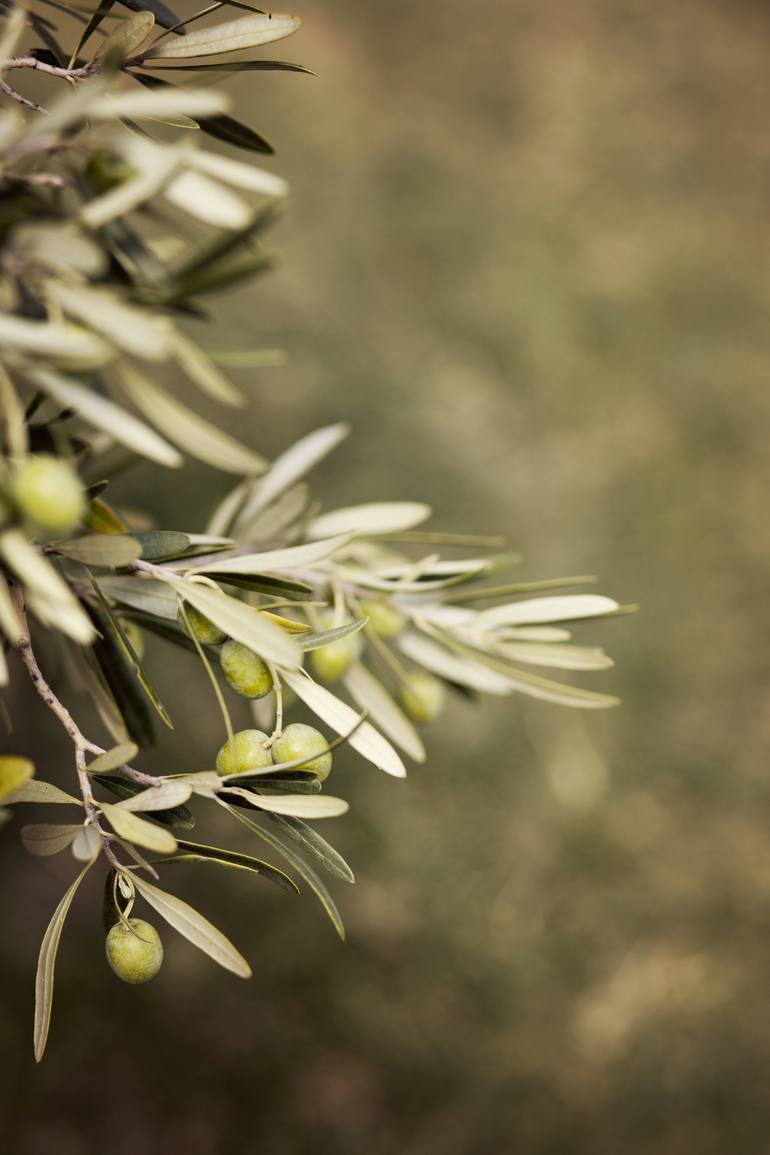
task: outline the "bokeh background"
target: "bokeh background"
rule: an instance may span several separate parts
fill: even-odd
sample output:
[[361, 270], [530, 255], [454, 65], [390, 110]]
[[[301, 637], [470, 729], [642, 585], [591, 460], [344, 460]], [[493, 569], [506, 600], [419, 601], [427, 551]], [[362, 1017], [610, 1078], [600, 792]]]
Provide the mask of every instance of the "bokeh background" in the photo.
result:
[[[430, 735], [431, 759], [400, 785], [341, 755], [334, 787], [352, 801], [352, 815], [325, 829], [357, 869], [356, 887], [335, 889], [350, 932], [343, 947], [309, 895], [294, 900], [256, 881], [212, 871], [174, 882], [233, 937], [255, 965], [254, 982], [233, 980], [168, 931], [164, 974], [146, 988], [123, 988], [104, 967], [98, 879], [82, 890], [62, 940], [50, 1051], [39, 1070], [31, 1059], [32, 978], [39, 937], [72, 869], [65, 857], [27, 862], [11, 826], [3, 832], [1, 1126], [8, 1155], [254, 1155], [590, 1155], [766, 1155], [770, 1122], [770, 840], [768, 580], [770, 576], [767, 222], [770, 9], [752, 0], [576, 0], [568, 5], [531, 0], [392, 0], [387, 4], [321, 0], [305, 9], [302, 33], [268, 54], [309, 64], [319, 76], [257, 74], [235, 80], [240, 112], [279, 144], [274, 167], [292, 180], [293, 200], [271, 243], [283, 254], [276, 274], [217, 303], [220, 343], [281, 345], [291, 353], [287, 367], [239, 375], [255, 397], [237, 432], [273, 455], [312, 427], [347, 417], [355, 434], [317, 474], [317, 491], [329, 507], [366, 499], [421, 498], [434, 504], [437, 527], [506, 534], [526, 558], [521, 576], [599, 572], [602, 592], [643, 605], [642, 615], [585, 629], [619, 664], [590, 683], [623, 696], [624, 707], [607, 715], [580, 715], [518, 699], [457, 706]], [[150, 660], [178, 728], [146, 763], [149, 768], [197, 768], [220, 744], [220, 727], [203, 679], [159, 642]], [[181, 477], [137, 474], [121, 483], [124, 501], [149, 504], [159, 524], [199, 528], [228, 479], [192, 468]], [[67, 777], [67, 746], [21, 694], [15, 748], [24, 740], [47, 773]]]

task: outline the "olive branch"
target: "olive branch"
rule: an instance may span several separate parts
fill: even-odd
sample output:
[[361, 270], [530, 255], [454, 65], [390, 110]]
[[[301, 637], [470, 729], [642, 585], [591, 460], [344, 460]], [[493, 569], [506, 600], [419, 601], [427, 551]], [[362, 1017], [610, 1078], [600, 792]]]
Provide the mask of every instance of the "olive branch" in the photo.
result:
[[[158, 77], [173, 71], [205, 78], [258, 70], [308, 71], [252, 53], [295, 32], [300, 21], [240, 3], [215, 3], [183, 21], [156, 0], [100, 1], [89, 15], [41, 0], [0, 6], [0, 90], [11, 101], [0, 117], [0, 180], [10, 208], [0, 241], [0, 674], [4, 686], [19, 665], [73, 742], [76, 796], [42, 780], [24, 755], [0, 757], [0, 796], [6, 806], [24, 803], [76, 806], [79, 822], [29, 824], [20, 831], [25, 849], [40, 856], [70, 850], [83, 867], [54, 912], [40, 950], [36, 989], [35, 1056], [41, 1059], [48, 1035], [60, 932], [78, 886], [97, 859], [106, 861], [105, 918], [107, 961], [129, 983], [152, 978], [163, 962], [156, 928], [131, 915], [138, 898], [225, 969], [247, 978], [251, 967], [234, 945], [199, 912], [156, 884], [168, 866], [201, 861], [257, 875], [295, 893], [294, 877], [259, 857], [186, 839], [198, 820], [193, 804], [212, 803], [261, 839], [316, 896], [342, 938], [342, 918], [320, 872], [351, 883], [353, 870], [309, 822], [344, 815], [349, 805], [323, 791], [340, 743], [395, 778], [427, 757], [420, 727], [439, 716], [450, 694], [528, 695], [568, 707], [604, 710], [618, 699], [536, 672], [545, 670], [601, 672], [613, 665], [603, 650], [573, 641], [572, 630], [586, 621], [618, 617], [632, 608], [583, 589], [593, 577], [516, 581], [502, 575], [519, 561], [498, 540], [426, 529], [431, 509], [421, 501], [381, 501], [326, 511], [313, 497], [307, 478], [350, 432], [341, 423], [302, 436], [272, 462], [200, 415], [190, 394], [233, 408], [246, 404], [225, 369], [270, 367], [281, 360], [275, 350], [206, 348], [188, 333], [209, 296], [260, 275], [273, 261], [262, 240], [288, 188], [276, 174], [199, 144], [204, 135], [240, 152], [270, 154], [265, 136], [231, 117], [227, 93]], [[160, 725], [174, 728], [143, 655], [148, 633], [186, 650], [203, 665], [223, 716], [224, 739], [199, 772], [150, 775], [133, 765]], [[110, 476], [141, 461], [178, 469], [187, 455], [234, 476], [236, 483], [199, 530], [148, 528], [108, 501]], [[48, 633], [56, 633], [110, 740], [88, 739], [43, 673], [35, 650]], [[64, 93], [43, 104], [22, 90], [25, 77], [64, 81]], [[229, 696], [249, 700], [253, 726], [234, 730]], [[287, 720], [297, 705], [324, 728]], [[70, 20], [79, 31], [72, 47], [64, 47]]]

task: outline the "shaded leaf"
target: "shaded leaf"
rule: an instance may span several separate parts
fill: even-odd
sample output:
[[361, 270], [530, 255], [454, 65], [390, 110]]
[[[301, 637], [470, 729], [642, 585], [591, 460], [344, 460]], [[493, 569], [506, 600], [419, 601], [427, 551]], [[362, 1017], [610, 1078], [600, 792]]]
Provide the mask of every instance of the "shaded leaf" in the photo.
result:
[[352, 884], [355, 880], [353, 872], [342, 856], [313, 828], [298, 818], [271, 814], [267, 817], [288, 837], [296, 843], [324, 869], [333, 876]]
[[[176, 829], [190, 830], [196, 826], [195, 819], [191, 811], [185, 805], [178, 805], [167, 810], [153, 811], [153, 818], [158, 822]], [[131, 780], [117, 776], [99, 773], [93, 777], [97, 781], [117, 797], [122, 800], [134, 797], [145, 789], [142, 785]]]
[[37, 856], [47, 856], [59, 853], [70, 845], [81, 831], [83, 823], [71, 825], [47, 824], [38, 824], [26, 825], [21, 828], [21, 836], [25, 849], [30, 853]]
[[282, 871], [261, 860], [245, 854], [178, 839], [180, 849], [189, 853], [179, 855], [168, 861], [213, 861], [222, 865], [258, 873], [281, 888], [295, 894], [299, 894], [299, 889], [291, 878]]
[[37, 967], [35, 993], [34, 1051], [36, 1062], [40, 1062], [44, 1053], [49, 1033], [54, 983], [56, 957], [64, 923], [75, 894], [82, 880], [95, 860], [91, 860], [84, 868], [66, 892], [57, 907], [45, 933], [40, 950]]
[[132, 880], [138, 892], [171, 926], [220, 965], [240, 977], [247, 978], [251, 976], [251, 969], [243, 957], [226, 937], [193, 908], [178, 898], [154, 886], [135, 874]]
[[186, 534], [176, 531], [156, 530], [135, 533], [134, 537], [140, 543], [142, 560], [153, 562], [158, 562], [175, 559], [184, 555], [190, 546], [190, 537]]
[[281, 854], [284, 859], [296, 870], [318, 897], [340, 938], [344, 940], [345, 932], [341, 917], [334, 901], [327, 888], [316, 872], [295, 853], [291, 847], [287, 846], [271, 831], [250, 820], [246, 815], [229, 806], [225, 806], [230, 813]]
[[[20, 803], [53, 804], [67, 804], [82, 805], [82, 800], [64, 792], [54, 785], [40, 779], [32, 778], [19, 788], [6, 796], [0, 795], [4, 804], [8, 805]], [[2, 778], [2, 764], [7, 761], [25, 761], [21, 759], [0, 759], [0, 782]]]

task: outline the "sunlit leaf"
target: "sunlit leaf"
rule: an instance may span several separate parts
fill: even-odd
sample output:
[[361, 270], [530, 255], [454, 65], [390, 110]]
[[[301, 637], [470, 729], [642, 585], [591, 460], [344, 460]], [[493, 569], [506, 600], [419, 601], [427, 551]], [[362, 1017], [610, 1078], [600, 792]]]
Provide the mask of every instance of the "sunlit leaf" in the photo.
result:
[[273, 813], [307, 819], [317, 819], [341, 816], [349, 810], [349, 804], [342, 799], [325, 795], [286, 794], [273, 796], [261, 795], [253, 791], [244, 792], [241, 787], [223, 788], [223, 794], [238, 793], [247, 793], [250, 801], [259, 808]]
[[101, 802], [100, 808], [115, 832], [121, 838], [157, 853], [173, 853], [177, 846], [176, 840], [169, 830], [159, 826], [123, 808], [123, 804], [110, 804]]
[[[285, 670], [283, 676], [286, 682], [314, 713], [339, 734], [346, 735], [355, 727], [360, 718], [352, 708], [337, 698], [327, 689], [314, 682], [303, 672]], [[388, 741], [368, 722], [364, 721], [350, 736], [349, 744], [365, 758], [381, 769], [396, 777], [405, 777], [406, 772], [402, 759]]]
[[144, 59], [158, 58], [173, 59], [207, 56], [250, 49], [282, 39], [296, 31], [300, 24], [298, 17], [278, 14], [256, 13], [238, 19], [194, 30], [171, 41], [166, 39], [144, 54]]
[[[63, 791], [54, 785], [36, 778], [32, 778], [19, 788], [6, 796], [0, 795], [5, 805], [21, 803], [50, 804], [71, 804], [82, 806], [81, 800]], [[9, 761], [25, 761], [21, 759], [4, 759], [0, 760], [0, 781], [2, 777], [2, 771], [3, 763]]]
[[135, 795], [117, 804], [120, 809], [132, 812], [147, 812], [172, 809], [185, 803], [193, 793], [190, 784], [171, 779], [157, 785], [148, 787]]
[[283, 667], [297, 667], [301, 661], [301, 653], [295, 640], [257, 610], [225, 594], [216, 592], [209, 587], [189, 580], [173, 579], [175, 588], [179, 595], [204, 614], [231, 638], [254, 650], [266, 660]]
[[404, 712], [377, 678], [362, 663], [353, 663], [343, 676], [343, 683], [352, 697], [361, 709], [366, 711], [375, 724], [381, 728], [387, 737], [418, 762], [424, 762], [426, 757], [424, 745], [416, 729]]
[[284, 569], [301, 568], [316, 564], [327, 559], [350, 540], [350, 535], [341, 535], [330, 540], [304, 544], [280, 550], [265, 551], [261, 553], [241, 554], [235, 557], [222, 559], [197, 568], [195, 572], [210, 574], [263, 574]]
[[[123, 59], [131, 55], [145, 43], [155, 25], [155, 16], [150, 12], [140, 12], [130, 18], [120, 22], [116, 28], [104, 40], [97, 54], [97, 59], [109, 58], [114, 56]], [[107, 8], [112, 6], [108, 3]]]
[[94, 638], [94, 630], [86, 615], [67, 584], [52, 565], [27, 539], [21, 531], [13, 529], [0, 533], [0, 555], [25, 587], [28, 601], [45, 623], [66, 633], [76, 641], [86, 644]]
[[144, 377], [126, 365], [121, 367], [121, 377], [124, 388], [135, 405], [153, 424], [163, 429], [170, 438], [185, 451], [209, 464], [228, 472], [243, 474], [254, 474], [264, 471], [265, 462], [262, 457], [190, 410], [155, 383]]
[[183, 462], [181, 455], [163, 438], [149, 426], [112, 401], [75, 381], [48, 370], [35, 370], [30, 376], [34, 383], [46, 393], [62, 404], [75, 410], [85, 421], [108, 434], [111, 438], [142, 456], [169, 467], [180, 467]]
[[48, 282], [46, 288], [49, 296], [59, 304], [65, 312], [104, 336], [116, 347], [129, 354], [148, 361], [162, 361], [169, 356], [172, 348], [171, 327], [166, 318], [153, 315], [121, 300], [115, 293], [104, 289], [87, 286], [66, 284], [61, 280]]
[[423, 503], [413, 502], [388, 502], [384, 503], [372, 503], [340, 509], [323, 515], [313, 521], [308, 528], [307, 535], [314, 539], [338, 534], [353, 533], [364, 535], [377, 535], [411, 529], [429, 517], [431, 513], [431, 508]]
[[133, 743], [125, 743], [117, 745], [94, 758], [86, 767], [89, 774], [103, 774], [128, 764], [138, 755], [138, 746]]

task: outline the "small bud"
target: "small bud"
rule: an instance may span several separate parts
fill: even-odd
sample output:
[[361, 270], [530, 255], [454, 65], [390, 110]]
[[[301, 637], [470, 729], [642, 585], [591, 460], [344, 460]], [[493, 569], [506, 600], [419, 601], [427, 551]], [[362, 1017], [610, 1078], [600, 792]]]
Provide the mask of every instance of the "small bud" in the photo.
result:
[[109, 964], [117, 976], [125, 982], [135, 984], [147, 982], [157, 974], [163, 962], [163, 946], [157, 930], [149, 923], [141, 919], [129, 919], [131, 930], [120, 922], [116, 923], [107, 934], [106, 943], [106, 953]]
[[263, 731], [256, 729], [246, 729], [234, 734], [232, 739], [225, 742], [218, 752], [216, 760], [216, 770], [222, 776], [226, 776], [264, 768], [271, 766], [273, 761], [268, 744], [269, 738]]
[[242, 696], [252, 699], [262, 698], [273, 690], [273, 680], [267, 665], [257, 654], [241, 643], [230, 640], [224, 644], [220, 653], [221, 666], [226, 679], [235, 692]]
[[325, 780], [331, 771], [333, 758], [326, 739], [322, 733], [313, 727], [302, 723], [291, 723], [274, 742], [272, 748], [272, 759], [275, 764], [293, 761], [298, 758], [308, 758], [295, 768], [313, 774], [321, 781]]

